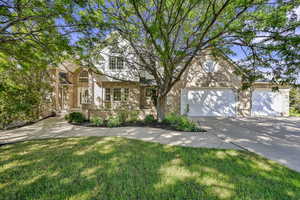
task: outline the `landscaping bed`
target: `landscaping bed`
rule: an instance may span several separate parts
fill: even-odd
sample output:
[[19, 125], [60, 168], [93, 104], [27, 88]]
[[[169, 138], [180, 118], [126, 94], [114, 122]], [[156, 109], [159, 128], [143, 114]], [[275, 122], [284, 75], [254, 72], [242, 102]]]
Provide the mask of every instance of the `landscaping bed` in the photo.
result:
[[158, 122], [153, 115], [148, 115], [142, 120], [138, 119], [137, 115], [133, 114], [129, 112], [123, 112], [105, 119], [98, 117], [94, 117], [89, 120], [85, 119], [82, 113], [78, 112], [73, 112], [66, 116], [66, 120], [70, 123], [77, 125], [92, 127], [107, 127], [111, 128], [116, 127], [123, 127], [130, 126], [147, 127], [160, 128], [170, 130], [180, 131], [187, 132], [206, 132], [206, 130], [201, 128], [194, 122], [190, 120], [185, 116], [174, 114], [175, 113], [168, 114], [162, 122]]

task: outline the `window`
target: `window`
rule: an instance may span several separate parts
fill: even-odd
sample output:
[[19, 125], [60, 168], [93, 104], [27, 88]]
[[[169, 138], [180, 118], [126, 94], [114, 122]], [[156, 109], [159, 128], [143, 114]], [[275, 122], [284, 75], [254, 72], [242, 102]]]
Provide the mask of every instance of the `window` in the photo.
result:
[[130, 92], [129, 88], [105, 88], [105, 100], [106, 102], [110, 102], [111, 100], [111, 93], [112, 91], [113, 101], [119, 101], [123, 100], [124, 101], [128, 101], [129, 99], [129, 90]]
[[155, 97], [157, 96], [156, 93], [156, 88], [148, 87], [147, 87], [145, 91], [145, 98], [146, 102], [145, 102], [147, 106], [154, 104], [155, 104], [155, 100], [156, 102]]
[[59, 72], [59, 79], [61, 84], [68, 84], [69, 83], [68, 80], [68, 76], [66, 72]]
[[147, 89], [146, 87], [146, 92], [145, 96], [147, 97], [151, 97], [156, 96], [156, 89], [154, 88], [148, 87]]
[[109, 58], [109, 69], [114, 70], [120, 70], [124, 68], [124, 59], [123, 57], [111, 56]]
[[121, 101], [121, 88], [113, 88], [113, 100], [116, 101]]
[[124, 101], [128, 101], [129, 97], [129, 88], [124, 88]]
[[121, 54], [122, 52], [122, 51], [119, 47], [115, 45], [116, 46], [111, 47], [110, 52], [114, 54]]
[[152, 88], [146, 88], [146, 92], [145, 96], [148, 97], [152, 97]]
[[105, 88], [105, 100], [107, 101], [111, 101], [111, 93], [109, 92], [111, 92], [110, 89], [111, 88]]
[[117, 69], [120, 69], [118, 70], [123, 69], [124, 63], [124, 59], [121, 57], [117, 57]]
[[87, 104], [90, 102], [89, 99], [90, 101], [89, 97], [89, 93], [88, 89], [80, 89], [80, 95], [79, 93], [80, 100], [80, 104]]
[[106, 109], [111, 109], [111, 102], [105, 102], [104, 106], [105, 106]]
[[210, 60], [208, 62], [207, 60], [204, 64], [204, 70], [207, 72], [215, 72], [216, 68], [215, 70], [216, 66], [216, 63], [214, 61]]
[[85, 71], [81, 71], [79, 75], [79, 82], [88, 82], [88, 71], [84, 70]]

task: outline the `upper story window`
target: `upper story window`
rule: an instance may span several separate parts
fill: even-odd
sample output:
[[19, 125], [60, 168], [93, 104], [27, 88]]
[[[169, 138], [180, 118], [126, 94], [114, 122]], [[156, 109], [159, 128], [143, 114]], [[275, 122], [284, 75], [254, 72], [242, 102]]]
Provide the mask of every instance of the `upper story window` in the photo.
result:
[[216, 70], [216, 62], [212, 61], [213, 60], [209, 60], [204, 63], [204, 68], [205, 72], [215, 72]]
[[115, 56], [110, 56], [109, 59], [109, 69], [114, 70], [120, 70], [124, 69], [124, 59], [123, 57]]
[[114, 46], [112, 48], [111, 46], [110, 52], [114, 54], [121, 54], [122, 53], [122, 49], [118, 48], [120, 47]]
[[85, 71], [81, 71], [79, 75], [79, 82], [88, 82], [89, 76], [88, 78], [89, 74], [88, 76], [88, 71], [84, 70]]

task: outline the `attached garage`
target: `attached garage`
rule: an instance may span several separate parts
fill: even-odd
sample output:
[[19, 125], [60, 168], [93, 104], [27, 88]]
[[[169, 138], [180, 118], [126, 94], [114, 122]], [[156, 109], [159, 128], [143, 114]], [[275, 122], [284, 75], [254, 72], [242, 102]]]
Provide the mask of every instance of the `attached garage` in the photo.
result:
[[255, 89], [252, 93], [252, 100], [251, 115], [254, 116], [287, 116], [289, 111], [289, 89], [281, 89], [278, 91], [273, 91], [270, 89], [262, 88], [260, 89]]
[[214, 89], [208, 88], [210, 89], [183, 89], [181, 96], [181, 113], [186, 114], [191, 117], [206, 116], [220, 116], [229, 117], [236, 116], [236, 104], [237, 100], [236, 93], [231, 89]]

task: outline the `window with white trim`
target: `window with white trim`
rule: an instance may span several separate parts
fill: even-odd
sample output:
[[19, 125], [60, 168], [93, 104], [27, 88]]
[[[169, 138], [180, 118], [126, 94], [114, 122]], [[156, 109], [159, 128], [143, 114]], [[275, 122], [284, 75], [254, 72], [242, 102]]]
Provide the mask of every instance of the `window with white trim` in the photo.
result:
[[109, 59], [109, 69], [114, 70], [120, 70], [124, 69], [124, 59], [123, 57], [115, 56], [110, 56]]
[[88, 76], [88, 71], [84, 70], [80, 72], [79, 77], [79, 82], [88, 82], [89, 74]]
[[126, 101], [128, 101], [129, 97], [129, 88], [124, 88], [124, 96], [123, 100]]
[[113, 88], [113, 101], [121, 101], [121, 88]]
[[105, 88], [105, 101], [111, 101], [111, 92], [110, 88]]
[[129, 88], [105, 88], [105, 102], [118, 101], [127, 101], [129, 100], [129, 96], [130, 92]]
[[90, 102], [89, 89], [87, 88], [79, 88], [79, 103], [82, 104], [89, 104]]

